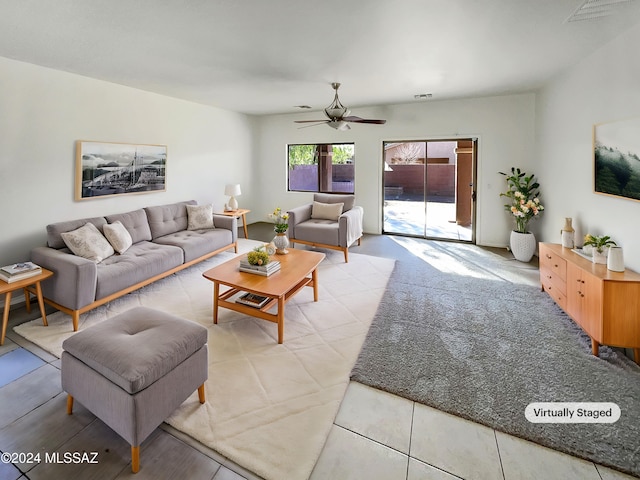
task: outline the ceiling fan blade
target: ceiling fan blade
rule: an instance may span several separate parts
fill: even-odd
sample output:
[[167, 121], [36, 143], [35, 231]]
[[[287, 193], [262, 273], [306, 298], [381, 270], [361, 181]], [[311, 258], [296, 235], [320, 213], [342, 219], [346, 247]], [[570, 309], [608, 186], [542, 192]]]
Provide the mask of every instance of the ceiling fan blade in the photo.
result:
[[387, 120], [375, 119], [365, 119], [355, 116], [349, 116], [347, 117], [343, 117], [342, 120], [344, 121], [356, 123], [375, 124], [385, 124]]
[[329, 120], [297, 120], [299, 121], [294, 121], [294, 123], [316, 123], [321, 122], [325, 123]]
[[[300, 127], [297, 128], [299, 129], [306, 128], [315, 126], [320, 125], [328, 124], [330, 122], [328, 121], [312, 121], [316, 123], [314, 123], [309, 125], [305, 125]], [[300, 122], [299, 122], [297, 123], [302, 123]]]

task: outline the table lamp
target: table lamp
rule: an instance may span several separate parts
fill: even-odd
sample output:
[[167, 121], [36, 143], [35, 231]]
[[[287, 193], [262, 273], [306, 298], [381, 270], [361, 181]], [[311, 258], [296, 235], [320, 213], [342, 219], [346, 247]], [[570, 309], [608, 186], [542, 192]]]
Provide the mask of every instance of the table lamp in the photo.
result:
[[229, 210], [238, 210], [238, 203], [235, 197], [241, 195], [241, 189], [239, 184], [226, 184], [224, 194], [230, 197], [228, 205]]

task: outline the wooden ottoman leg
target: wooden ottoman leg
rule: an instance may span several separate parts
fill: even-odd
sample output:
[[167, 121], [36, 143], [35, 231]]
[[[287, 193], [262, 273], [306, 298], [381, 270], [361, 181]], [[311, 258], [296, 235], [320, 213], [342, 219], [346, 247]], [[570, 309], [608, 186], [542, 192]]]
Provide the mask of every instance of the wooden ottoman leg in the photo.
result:
[[198, 388], [198, 392], [199, 400], [201, 404], [204, 404], [206, 400], [205, 399], [205, 385], [203, 384], [199, 387]]
[[70, 415], [71, 415], [73, 410], [74, 398], [69, 394], [67, 398], [67, 414]]
[[140, 465], [140, 447], [138, 446], [131, 446], [132, 468], [132, 473], [136, 473], [139, 471]]

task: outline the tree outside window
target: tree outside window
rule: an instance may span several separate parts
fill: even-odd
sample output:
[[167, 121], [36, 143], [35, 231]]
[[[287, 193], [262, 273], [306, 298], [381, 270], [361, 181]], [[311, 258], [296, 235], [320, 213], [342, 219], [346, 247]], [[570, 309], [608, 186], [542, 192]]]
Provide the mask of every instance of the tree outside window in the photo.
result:
[[326, 193], [354, 193], [355, 144], [351, 143], [341, 144], [298, 144], [288, 145], [288, 191], [302, 191]]

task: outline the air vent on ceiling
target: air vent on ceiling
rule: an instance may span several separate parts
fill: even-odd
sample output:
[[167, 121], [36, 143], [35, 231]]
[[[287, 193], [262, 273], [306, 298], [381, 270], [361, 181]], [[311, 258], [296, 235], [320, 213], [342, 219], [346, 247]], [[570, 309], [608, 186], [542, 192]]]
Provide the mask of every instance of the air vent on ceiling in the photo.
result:
[[586, 0], [583, 4], [576, 9], [565, 21], [565, 23], [579, 21], [592, 20], [609, 16], [615, 12], [617, 8], [634, 0]]

